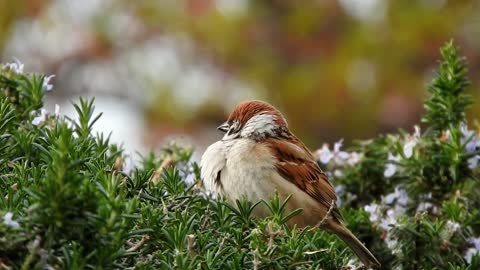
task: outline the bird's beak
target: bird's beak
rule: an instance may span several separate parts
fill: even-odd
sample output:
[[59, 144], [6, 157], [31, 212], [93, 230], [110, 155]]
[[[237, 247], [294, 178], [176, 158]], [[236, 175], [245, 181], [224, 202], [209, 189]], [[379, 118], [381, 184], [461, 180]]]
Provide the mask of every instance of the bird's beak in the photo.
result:
[[228, 122], [226, 122], [216, 128], [219, 130], [225, 132], [227, 132], [229, 128], [229, 126]]

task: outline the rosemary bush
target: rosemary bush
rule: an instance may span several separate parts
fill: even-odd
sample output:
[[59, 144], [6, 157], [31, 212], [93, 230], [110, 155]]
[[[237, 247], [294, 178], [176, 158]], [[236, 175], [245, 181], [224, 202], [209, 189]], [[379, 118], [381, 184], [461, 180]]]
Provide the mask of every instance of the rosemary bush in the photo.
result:
[[[220, 200], [214, 200], [202, 190], [197, 163], [191, 161], [192, 149], [169, 145], [160, 155], [149, 154], [133, 170], [125, 167], [125, 153], [102, 134], [92, 134], [92, 127], [101, 115], [95, 113], [93, 100], [80, 100], [75, 106], [78, 117], [77, 121], [43, 110], [43, 95], [53, 87], [49, 83], [50, 76], [24, 73], [22, 63], [3, 64], [0, 68], [0, 225], [0, 269], [83, 269], [87, 268], [170, 269], [360, 269], [360, 265], [348, 248], [334, 236], [320, 230], [300, 230], [287, 228], [284, 223], [296, 213], [284, 213], [284, 203], [275, 196], [267, 203], [272, 213], [267, 219], [254, 219], [250, 215], [255, 204], [243, 201], [231, 206]], [[326, 145], [315, 153], [320, 163], [330, 175], [339, 194], [342, 213], [349, 228], [369, 247], [382, 263], [384, 269], [480, 269], [480, 189], [479, 182], [480, 138], [478, 132], [469, 130], [465, 118], [465, 112], [472, 100], [463, 92], [468, 83], [465, 63], [451, 42], [441, 49], [443, 58], [436, 76], [428, 89], [431, 95], [425, 104], [422, 131], [417, 126], [413, 135], [403, 131], [355, 143], [350, 152], [341, 151], [341, 141], [332, 150]]]

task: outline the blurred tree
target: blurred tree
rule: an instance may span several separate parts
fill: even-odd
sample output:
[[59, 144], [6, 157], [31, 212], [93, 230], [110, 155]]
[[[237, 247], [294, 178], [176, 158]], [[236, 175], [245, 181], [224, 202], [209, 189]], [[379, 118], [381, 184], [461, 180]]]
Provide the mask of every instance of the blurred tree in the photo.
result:
[[[453, 38], [469, 59], [470, 73], [476, 73], [480, 67], [480, 23], [478, 15], [480, 0], [447, 1], [443, 0], [388, 1], [375, 0], [301, 1], [278, 0], [270, 1], [234, 0], [132, 1], [98, 2], [93, 0], [83, 4], [92, 6], [95, 16], [84, 16], [89, 33], [82, 29], [75, 32], [81, 37], [71, 42], [79, 49], [57, 60], [50, 66], [59, 71], [64, 61], [74, 66], [86, 66], [95, 61], [102, 63], [101, 69], [111, 66], [128, 66], [125, 59], [134, 59], [130, 73], [140, 73], [143, 83], [134, 81], [131, 85], [143, 85], [154, 93], [144, 99], [149, 124], [167, 126], [166, 130], [189, 132], [198, 124], [203, 125], [218, 121], [233, 105], [233, 101], [245, 98], [262, 98], [278, 106], [287, 115], [292, 129], [312, 146], [343, 137], [348, 141], [353, 138], [368, 138], [379, 132], [391, 131], [399, 127], [409, 129], [421, 116], [425, 85], [432, 76], [440, 45]], [[175, 61], [167, 60], [164, 69], [143, 63], [160, 55], [159, 49], [148, 44], [158, 37], [174, 37]], [[142, 58], [132, 58], [128, 51], [150, 52]], [[480, 77], [471, 74], [473, 89], [479, 89]], [[65, 0], [39, 1], [47, 8], [47, 3], [63, 3]], [[243, 83], [248, 87], [234, 87], [236, 80]], [[30, 1], [28, 5], [16, 5], [24, 9], [32, 9]], [[122, 74], [113, 74], [114, 78], [129, 79]], [[145, 69], [144, 73], [158, 75], [146, 77], [139, 69]], [[480, 106], [476, 105], [472, 110], [480, 114]], [[68, 18], [58, 19], [57, 23], [64, 24]], [[195, 102], [184, 101], [189, 94]], [[126, 90], [132, 92], [127, 83], [123, 83]], [[478, 90], [472, 95], [479, 97]]]
[[[452, 38], [469, 54], [474, 66], [478, 64], [479, 39], [468, 37], [470, 31], [480, 31], [480, 23], [467, 28], [469, 21], [476, 16], [474, 10], [479, 7], [479, 1], [449, 1], [431, 0], [402, 2], [394, 1], [371, 1], [370, 7], [355, 0], [335, 1], [193, 1], [184, 2], [182, 21], [154, 19], [148, 20], [153, 24], [171, 30], [188, 32], [202, 49], [218, 66], [252, 83], [262, 91], [264, 97], [282, 108], [286, 113], [294, 130], [298, 130], [302, 136], [311, 140], [358, 137], [365, 138], [380, 131], [386, 131], [402, 127], [410, 129], [411, 123], [418, 120], [422, 110], [421, 102], [425, 95], [424, 85], [432, 75], [432, 66], [439, 57], [437, 49], [443, 42]], [[169, 13], [158, 6], [158, 13], [148, 9], [153, 14]], [[235, 2], [228, 9], [223, 6], [223, 2]], [[137, 5], [138, 10], [146, 10], [145, 3]], [[154, 15], [149, 18], [163, 17]], [[246, 11], [242, 5], [248, 6]], [[478, 80], [473, 83], [478, 86]]]

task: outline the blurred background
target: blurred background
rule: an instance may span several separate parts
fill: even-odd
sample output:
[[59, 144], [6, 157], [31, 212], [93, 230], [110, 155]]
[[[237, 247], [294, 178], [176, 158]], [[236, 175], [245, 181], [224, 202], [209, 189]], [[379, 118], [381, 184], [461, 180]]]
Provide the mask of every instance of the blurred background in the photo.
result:
[[[402, 128], [410, 131], [422, 114], [422, 101], [429, 96], [425, 88], [432, 77], [439, 58], [439, 47], [452, 38], [461, 49], [461, 53], [468, 58], [472, 85], [468, 91], [478, 99], [480, 95], [480, 0], [412, 0], [408, 1], [366, 0], [297, 1], [291, 0], [81, 0], [0, 0], [0, 60], [5, 63], [18, 59], [25, 64], [25, 70], [54, 75], [54, 91], [48, 93], [46, 109], [53, 112], [54, 104], [60, 104], [63, 114], [74, 115], [70, 101], [76, 101], [78, 96], [95, 97], [97, 110], [104, 113], [97, 130], [111, 134], [114, 141], [123, 143], [128, 151], [156, 149], [174, 138], [195, 145], [200, 152], [208, 145], [222, 136], [216, 129], [236, 103], [249, 99], [261, 99], [272, 103], [284, 112], [293, 131], [313, 149], [344, 137], [347, 144], [353, 139], [367, 139], [378, 134]], [[469, 112], [472, 119], [480, 112], [480, 102]]]

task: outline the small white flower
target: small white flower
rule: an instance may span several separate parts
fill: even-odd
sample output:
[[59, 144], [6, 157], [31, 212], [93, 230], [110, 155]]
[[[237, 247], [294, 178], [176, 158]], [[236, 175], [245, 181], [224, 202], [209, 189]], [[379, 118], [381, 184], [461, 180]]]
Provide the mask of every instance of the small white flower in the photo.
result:
[[392, 254], [397, 254], [401, 253], [401, 250], [399, 246], [398, 239], [397, 239], [390, 235], [392, 234], [388, 234], [384, 241], [389, 249], [390, 249]]
[[391, 163], [387, 163], [385, 168], [384, 175], [386, 178], [390, 178], [391, 177], [396, 173], [396, 169], [397, 169], [396, 165]]
[[465, 251], [464, 256], [464, 257], [467, 262], [467, 263], [471, 264], [472, 260], [474, 256], [480, 256], [480, 238], [470, 237], [467, 241], [474, 246], [469, 248]]
[[419, 200], [426, 200], [424, 201], [419, 203], [417, 207], [416, 212], [422, 212], [431, 211], [432, 213], [436, 213], [438, 209], [437, 208], [435, 205], [430, 202], [429, 202], [432, 197], [432, 193], [430, 191], [429, 193], [423, 194], [422, 193], [419, 197]]
[[478, 155], [475, 156], [467, 160], [468, 164], [468, 167], [471, 169], [475, 169], [477, 166], [480, 159], [480, 156]]
[[32, 120], [32, 124], [37, 126], [46, 121], [48, 114], [47, 110], [46, 110], [42, 108], [40, 111], [40, 115], [39, 115]]
[[[462, 124], [460, 129], [463, 136], [461, 139], [461, 143], [465, 145], [465, 149], [468, 153], [472, 153], [476, 151], [480, 148], [480, 139], [477, 133], [473, 131], [468, 129], [468, 127], [465, 123], [463, 124]], [[468, 164], [469, 169], [475, 169], [478, 165], [480, 159], [480, 155], [475, 155], [467, 160]]]
[[392, 204], [396, 198], [396, 196], [395, 192], [393, 193], [387, 194], [383, 199], [384, 202], [388, 204]]
[[334, 176], [337, 177], [342, 177], [344, 175], [342, 171], [338, 169], [334, 170]]
[[333, 157], [334, 156], [332, 152], [330, 150], [327, 144], [324, 144], [321, 149], [317, 150], [317, 155], [319, 158], [320, 162], [324, 164], [328, 164]]
[[385, 217], [380, 222], [379, 226], [383, 229], [389, 231], [397, 222], [397, 215], [393, 209], [388, 209]]
[[15, 58], [14, 61], [16, 61], [11, 63], [7, 63], [3, 66], [6, 68], [7, 68], [12, 71], [18, 74], [22, 74], [24, 70], [24, 64], [19, 61], [19, 60]]
[[339, 185], [335, 186], [335, 192], [336, 194], [340, 194], [344, 193], [346, 189], [344, 185]]
[[188, 173], [184, 179], [184, 182], [189, 186], [193, 185], [195, 183], [196, 179], [195, 175], [193, 173], [189, 173], [189, 175]]
[[55, 106], [54, 113], [56, 117], [60, 117], [61, 116], [60, 113], [60, 106], [57, 104], [55, 104]]
[[[338, 185], [333, 189], [335, 189], [335, 193], [338, 195], [340, 195], [344, 193], [345, 191], [345, 186], [343, 185]], [[336, 204], [337, 206], [341, 206], [343, 202], [341, 198], [341, 196], [337, 196]]]
[[406, 213], [406, 207], [402, 205], [398, 204], [396, 204], [393, 208], [395, 219], [398, 219]]
[[348, 152], [342, 151], [341, 152], [341, 148], [343, 144], [343, 139], [334, 144], [334, 148], [333, 151], [330, 150], [327, 144], [324, 144], [321, 149], [320, 149], [316, 151], [316, 155], [320, 161], [321, 163], [326, 164], [333, 160], [333, 162], [337, 165], [342, 165], [349, 159], [350, 155]]
[[[460, 129], [463, 136], [461, 139], [461, 143], [465, 145], [465, 149], [468, 153], [472, 153], [476, 151], [480, 148], [480, 139], [477, 133], [473, 131], [468, 129], [468, 127], [465, 123], [461, 125]], [[475, 169], [478, 165], [480, 159], [480, 155], [475, 155], [467, 160], [468, 166], [471, 169]]]
[[421, 135], [420, 127], [416, 125], [414, 127], [415, 130], [413, 135], [408, 136], [407, 141], [403, 148], [404, 154], [406, 158], [408, 158], [412, 157], [414, 147], [416, 146]]
[[404, 154], [406, 158], [409, 158], [413, 156], [413, 148], [416, 146], [417, 142], [418, 141], [413, 140], [409, 140], [404, 146], [403, 148]]
[[398, 192], [397, 202], [399, 205], [406, 206], [408, 201], [408, 194], [405, 189], [399, 189]]
[[53, 74], [51, 75], [47, 76], [46, 75], [43, 79], [42, 89], [45, 91], [51, 91], [53, 89], [53, 85], [51, 83], [50, 85], [50, 80], [56, 76]]
[[405, 189], [403, 189], [403, 188], [396, 186], [394, 192], [391, 193], [382, 198], [382, 201], [387, 204], [391, 204], [395, 202], [400, 205], [404, 206], [407, 204], [408, 200], [408, 195]]
[[370, 222], [374, 223], [380, 220], [380, 217], [381, 213], [378, 204], [374, 203], [370, 203], [372, 204], [366, 205], [364, 206], [364, 210], [368, 213], [370, 214], [369, 221], [370, 219]]
[[459, 223], [458, 223], [450, 220], [449, 219], [445, 225], [445, 229], [448, 230], [446, 231], [453, 234], [454, 233], [458, 231], [461, 227]]
[[342, 139], [334, 144], [334, 149], [333, 153], [334, 157], [333, 157], [335, 164], [339, 165], [343, 165], [345, 161], [349, 158], [349, 153], [344, 151], [342, 151], [340, 150], [343, 144], [343, 139]]
[[401, 158], [399, 155], [395, 156], [393, 156], [390, 152], [388, 155], [388, 161], [390, 161], [385, 166], [384, 176], [387, 178], [389, 178], [393, 176], [396, 173], [397, 169], [397, 165], [394, 163], [401, 160]]
[[431, 209], [434, 209], [434, 205], [432, 203], [428, 202], [422, 202], [418, 204], [416, 211], [419, 212], [425, 212]]
[[464, 254], [464, 259], [468, 262], [466, 263], [471, 264], [472, 260], [474, 256], [479, 256], [480, 254], [480, 250], [478, 249], [473, 248], [468, 248]]
[[348, 157], [347, 162], [350, 166], [353, 166], [357, 164], [361, 161], [362, 157], [362, 155], [356, 152], [351, 152]]
[[20, 227], [20, 225], [17, 221], [13, 220], [13, 213], [9, 212], [8, 212], [4, 215], [3, 219], [3, 223], [7, 226], [15, 229]]
[[362, 267], [359, 262], [355, 259], [351, 259], [347, 262], [347, 266], [346, 264], [342, 269], [354, 270], [361, 269], [362, 269]]

